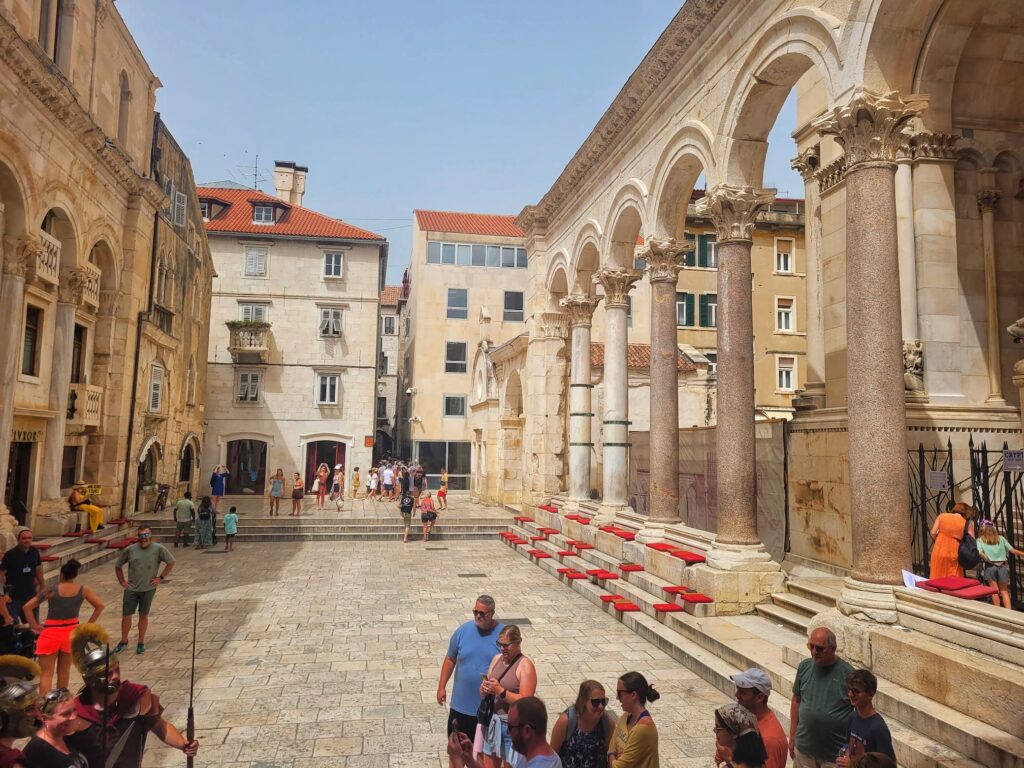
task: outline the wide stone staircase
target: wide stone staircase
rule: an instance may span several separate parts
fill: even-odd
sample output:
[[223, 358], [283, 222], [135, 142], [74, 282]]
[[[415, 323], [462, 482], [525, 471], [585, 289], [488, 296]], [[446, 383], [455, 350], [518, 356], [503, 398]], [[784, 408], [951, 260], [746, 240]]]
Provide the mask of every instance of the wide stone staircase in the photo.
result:
[[[517, 517], [501, 540], [555, 578], [597, 605], [730, 696], [735, 690], [729, 677], [748, 667], [761, 667], [771, 676], [774, 690], [768, 702], [787, 729], [795, 668], [807, 656], [806, 639], [812, 616], [834, 606], [843, 581], [827, 574], [807, 575], [805, 569], [787, 582], [787, 589], [749, 615], [716, 615], [715, 603], [689, 589], [688, 571], [702, 554], [694, 542], [683, 541], [669, 552], [634, 541], [636, 530], [601, 526], [584, 513], [576, 513], [577, 519], [569, 519], [555, 501]], [[1001, 658], [946, 642], [927, 633], [900, 626], [881, 629], [871, 637], [875, 672], [880, 682], [875, 704], [890, 725], [900, 766], [914, 768], [976, 768], [1024, 768], [1024, 670], [1015, 645], [1005, 645]], [[1024, 620], [1016, 614], [998, 618], [1013, 643], [1024, 642]]]

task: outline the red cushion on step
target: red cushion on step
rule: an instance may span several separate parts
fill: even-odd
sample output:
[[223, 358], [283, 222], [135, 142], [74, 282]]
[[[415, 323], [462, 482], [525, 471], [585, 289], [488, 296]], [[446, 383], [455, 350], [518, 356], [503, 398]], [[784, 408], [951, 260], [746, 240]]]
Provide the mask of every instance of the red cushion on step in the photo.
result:
[[586, 579], [587, 577], [585, 574], [576, 572], [566, 574], [566, 577], [571, 580]]
[[713, 603], [714, 601], [711, 597], [698, 593], [686, 593], [680, 595], [684, 602], [697, 604], [704, 603]]
[[627, 541], [633, 541], [637, 535], [635, 533], [626, 531], [617, 531], [613, 534], [620, 538]]
[[626, 599], [622, 595], [614, 594], [606, 594], [599, 597], [602, 602], [607, 603], [621, 601]]
[[675, 549], [675, 546], [670, 544], [666, 542], [656, 542], [654, 543], [648, 543], [647, 547], [660, 552], [667, 552]]
[[32, 546], [35, 549], [44, 551], [52, 547], [52, 544], [47, 543], [43, 543], [33, 543]]
[[685, 594], [691, 591], [688, 587], [682, 586], [667, 586], [662, 589], [666, 594], [670, 594], [675, 595]]
[[676, 550], [671, 553], [672, 556], [685, 561], [689, 565], [706, 562], [705, 556], [697, 553], [683, 550]]
[[979, 580], [957, 576], [948, 576], [917, 583], [919, 587], [931, 587], [943, 591], [959, 590], [979, 585]]
[[944, 594], [964, 599], [973, 600], [990, 596], [998, 592], [997, 588], [979, 584], [975, 586], [969, 587], [963, 589], [951, 591], [946, 591]]
[[659, 603], [652, 605], [656, 612], [670, 613], [683, 611], [683, 607], [675, 603]]
[[619, 612], [637, 612], [641, 610], [639, 606], [629, 601], [625, 601], [613, 603], [614, 609]]
[[48, 555], [44, 555], [40, 557], [42, 562], [55, 562], [60, 560], [60, 556]]
[[645, 570], [642, 565], [629, 563], [625, 563], [619, 566], [619, 570], [624, 573], [641, 572]]
[[583, 542], [579, 542], [575, 544], [575, 548], [580, 551], [594, 549], [594, 546]]
[[576, 554], [574, 550], [561, 550], [557, 552], [557, 556], [572, 556]]

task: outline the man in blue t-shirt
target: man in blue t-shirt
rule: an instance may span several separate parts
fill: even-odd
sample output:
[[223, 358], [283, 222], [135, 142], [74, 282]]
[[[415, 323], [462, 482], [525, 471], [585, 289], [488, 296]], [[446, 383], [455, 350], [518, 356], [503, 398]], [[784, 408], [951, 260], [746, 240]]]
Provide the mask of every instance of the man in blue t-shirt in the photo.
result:
[[476, 713], [481, 701], [480, 684], [497, 650], [496, 642], [503, 628], [502, 624], [495, 619], [495, 600], [487, 594], [477, 597], [473, 610], [473, 620], [460, 625], [451, 638], [442, 667], [437, 692], [437, 703], [443, 706], [447, 699], [446, 688], [453, 671], [455, 676], [448, 720], [448, 735], [457, 730], [473, 739], [476, 727]]

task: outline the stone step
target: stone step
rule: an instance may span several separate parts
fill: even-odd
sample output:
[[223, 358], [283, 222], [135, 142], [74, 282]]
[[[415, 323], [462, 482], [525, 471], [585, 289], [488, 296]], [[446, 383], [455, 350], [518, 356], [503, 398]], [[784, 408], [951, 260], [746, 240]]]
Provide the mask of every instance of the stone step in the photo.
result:
[[760, 604], [756, 607], [757, 615], [761, 616], [772, 622], [786, 627], [798, 632], [804, 633], [808, 632], [810, 617], [804, 613], [793, 610], [774, 602], [772, 603]]

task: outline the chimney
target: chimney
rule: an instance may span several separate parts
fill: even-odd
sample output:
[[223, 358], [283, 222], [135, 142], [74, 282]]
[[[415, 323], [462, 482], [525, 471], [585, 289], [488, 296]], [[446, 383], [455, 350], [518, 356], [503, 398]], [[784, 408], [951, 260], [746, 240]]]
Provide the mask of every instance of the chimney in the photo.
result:
[[308, 168], [304, 166], [297, 166], [293, 161], [275, 161], [275, 170], [274, 174], [275, 192], [278, 198], [291, 205], [301, 206], [305, 190], [305, 185]]

